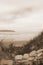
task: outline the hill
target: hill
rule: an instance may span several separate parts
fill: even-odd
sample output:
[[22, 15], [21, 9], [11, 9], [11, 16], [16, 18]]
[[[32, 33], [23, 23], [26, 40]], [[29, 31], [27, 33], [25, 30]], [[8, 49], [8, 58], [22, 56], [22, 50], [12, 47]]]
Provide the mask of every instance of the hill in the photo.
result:
[[23, 51], [24, 50], [23, 52], [26, 53], [31, 52], [33, 50], [37, 50], [41, 48], [43, 48], [43, 32], [41, 32], [38, 36], [28, 42], [27, 43], [24, 47]]

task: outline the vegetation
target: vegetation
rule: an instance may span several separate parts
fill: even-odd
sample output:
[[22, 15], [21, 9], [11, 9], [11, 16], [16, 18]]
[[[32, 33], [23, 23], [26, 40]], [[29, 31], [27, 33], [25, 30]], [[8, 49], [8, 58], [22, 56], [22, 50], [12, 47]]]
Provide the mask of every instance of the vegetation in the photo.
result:
[[0, 59], [4, 58], [9, 59], [14, 59], [15, 55], [20, 54], [28, 53], [32, 51], [33, 50], [37, 50], [41, 48], [43, 48], [43, 32], [41, 32], [41, 34], [36, 37], [32, 40], [31, 39], [28, 43], [27, 41], [27, 44], [22, 47], [17, 47], [13, 46], [13, 43], [10, 44], [8, 48], [6, 48], [2, 42], [4, 40], [1, 40], [0, 45]]
[[43, 32], [41, 32], [41, 34], [36, 37], [32, 40], [27, 43], [28, 44], [24, 46], [24, 51], [22, 52], [26, 53], [31, 52], [33, 50], [37, 50], [41, 48], [43, 48]]

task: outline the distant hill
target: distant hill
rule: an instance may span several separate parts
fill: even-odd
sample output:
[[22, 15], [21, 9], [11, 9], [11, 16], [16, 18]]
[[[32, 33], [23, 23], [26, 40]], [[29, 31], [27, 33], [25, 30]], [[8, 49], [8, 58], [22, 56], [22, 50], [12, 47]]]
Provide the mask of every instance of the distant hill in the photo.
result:
[[16, 32], [13, 30], [0, 30], [0, 32]]

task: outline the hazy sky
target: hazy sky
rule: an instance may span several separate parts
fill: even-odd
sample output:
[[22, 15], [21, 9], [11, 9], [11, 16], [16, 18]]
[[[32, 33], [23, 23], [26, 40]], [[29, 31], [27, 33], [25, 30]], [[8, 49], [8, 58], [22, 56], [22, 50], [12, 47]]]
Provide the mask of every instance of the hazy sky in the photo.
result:
[[[43, 0], [0, 0], [0, 29], [8, 29], [15, 30], [17, 34], [20, 33], [21, 34], [25, 34], [26, 35], [28, 33], [33, 33], [33, 31], [36, 35], [36, 32], [39, 32], [43, 30]], [[20, 38], [20, 37], [19, 36], [19, 38]], [[27, 37], [26, 36], [26, 38], [27, 38]]]

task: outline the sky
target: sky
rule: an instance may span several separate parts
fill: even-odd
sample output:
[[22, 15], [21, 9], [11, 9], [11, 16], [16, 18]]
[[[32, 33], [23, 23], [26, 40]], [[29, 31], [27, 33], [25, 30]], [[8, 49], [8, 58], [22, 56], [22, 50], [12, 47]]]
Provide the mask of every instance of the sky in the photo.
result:
[[26, 40], [29, 36], [31, 38], [37, 35], [37, 33], [41, 32], [42, 30], [43, 32], [43, 0], [0, 0], [0, 29], [5, 30], [5, 29], [10, 30], [15, 30], [16, 32], [15, 31], [16, 35], [15, 39], [18, 40], [24, 40], [22, 39]]

